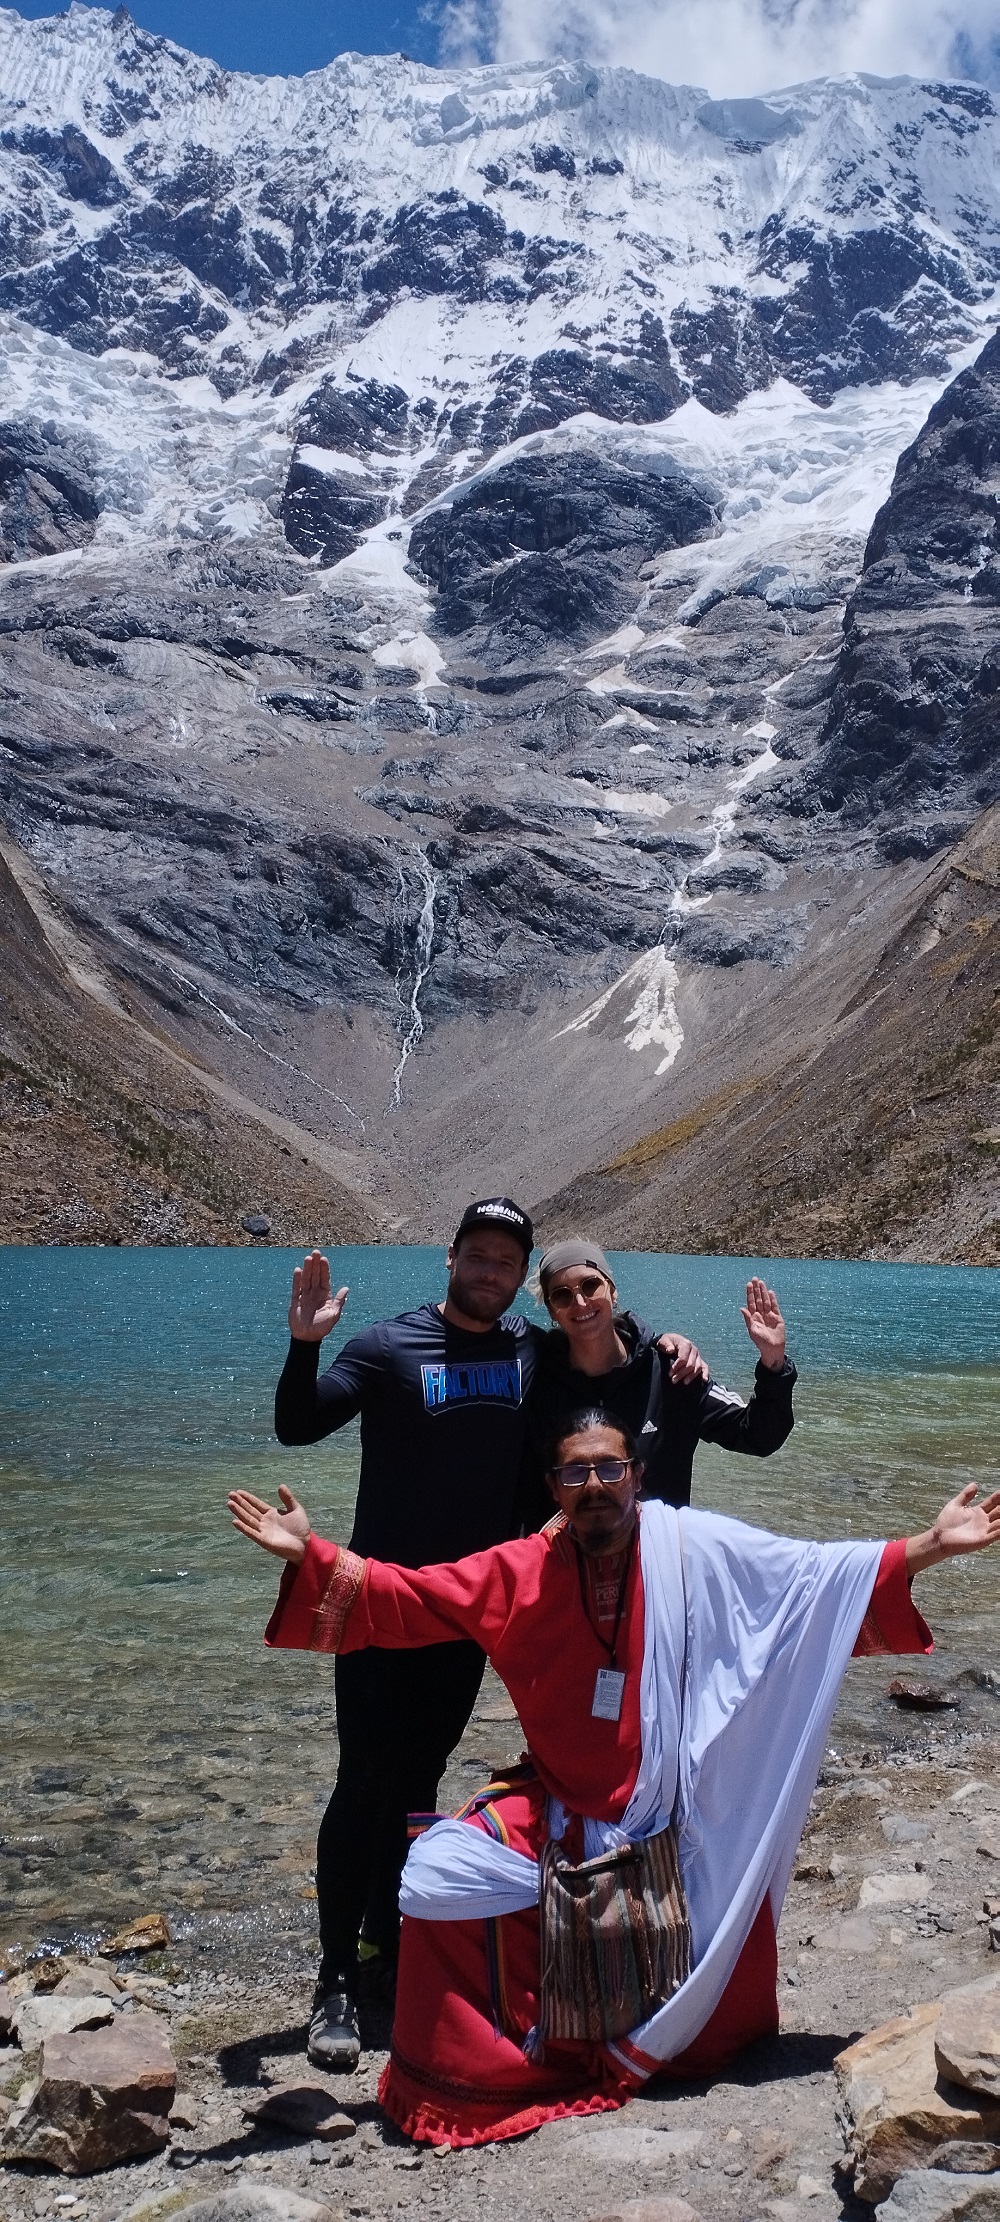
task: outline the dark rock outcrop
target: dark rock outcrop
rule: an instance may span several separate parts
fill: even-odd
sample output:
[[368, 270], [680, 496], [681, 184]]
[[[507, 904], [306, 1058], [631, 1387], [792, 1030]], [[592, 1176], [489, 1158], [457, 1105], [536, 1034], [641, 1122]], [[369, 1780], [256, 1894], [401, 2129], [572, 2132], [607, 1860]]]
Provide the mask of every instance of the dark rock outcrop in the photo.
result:
[[420, 521], [410, 536], [410, 561], [437, 589], [436, 623], [448, 635], [484, 628], [490, 649], [504, 660], [527, 653], [552, 634], [578, 640], [610, 627], [644, 560], [663, 551], [707, 536], [717, 523], [710, 494], [673, 464], [668, 472], [639, 471], [592, 454], [527, 455], [473, 481], [449, 504]]
[[995, 335], [974, 364], [953, 380], [898, 465], [889, 499], [875, 519], [866, 549], [862, 577], [844, 615], [845, 640], [831, 703], [823, 762], [810, 789], [825, 807], [858, 819], [879, 815], [890, 856], [930, 854], [956, 836], [1000, 789], [1000, 337]]
[[88, 440], [61, 431], [53, 424], [26, 419], [0, 423], [0, 563], [55, 554], [86, 544], [93, 538], [101, 502], [95, 479], [93, 447]]

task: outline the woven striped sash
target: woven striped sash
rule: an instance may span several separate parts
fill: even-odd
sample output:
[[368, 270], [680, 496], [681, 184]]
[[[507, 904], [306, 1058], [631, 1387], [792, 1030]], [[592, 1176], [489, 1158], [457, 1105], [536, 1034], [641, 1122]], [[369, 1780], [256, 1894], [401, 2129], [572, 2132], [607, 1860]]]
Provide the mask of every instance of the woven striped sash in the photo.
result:
[[690, 1971], [690, 1927], [673, 1823], [657, 1834], [573, 1866], [565, 1859], [558, 1841], [548, 1841], [540, 1858], [541, 1998], [533, 2051], [548, 2039], [600, 2042], [623, 2035], [640, 2025], [683, 1984]]

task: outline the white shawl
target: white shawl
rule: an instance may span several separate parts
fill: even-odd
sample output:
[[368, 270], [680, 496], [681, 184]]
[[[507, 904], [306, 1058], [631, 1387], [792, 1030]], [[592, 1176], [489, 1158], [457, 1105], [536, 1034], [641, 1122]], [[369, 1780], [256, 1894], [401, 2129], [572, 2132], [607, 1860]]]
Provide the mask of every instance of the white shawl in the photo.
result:
[[[677, 1993], [629, 2038], [653, 2066], [682, 2052], [703, 2028], [721, 1998], [766, 1894], [777, 1922], [844, 1672], [869, 1604], [883, 1547], [880, 1543], [821, 1544], [778, 1537], [729, 1518], [650, 1502], [641, 1509], [640, 1545], [645, 1607], [644, 1651], [640, 1692], [641, 1756], [636, 1785], [620, 1826], [585, 1821], [585, 1855], [658, 1831], [675, 1816], [692, 1932], [692, 1973]], [[529, 1907], [538, 1900], [538, 1864], [459, 1820], [437, 1823], [412, 1845], [399, 1894], [402, 1913], [427, 1920], [489, 1918]], [[566, 1817], [553, 1799], [549, 1816], [553, 1835], [562, 1835]]]

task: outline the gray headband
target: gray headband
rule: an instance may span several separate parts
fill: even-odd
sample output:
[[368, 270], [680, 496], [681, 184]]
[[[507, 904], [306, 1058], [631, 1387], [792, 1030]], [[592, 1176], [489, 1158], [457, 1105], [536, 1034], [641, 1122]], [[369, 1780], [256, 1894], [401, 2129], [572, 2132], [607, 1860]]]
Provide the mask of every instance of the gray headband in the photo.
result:
[[600, 1272], [614, 1286], [614, 1277], [606, 1257], [599, 1245], [585, 1238], [575, 1237], [555, 1242], [544, 1251], [538, 1268], [540, 1281], [543, 1291], [550, 1277], [559, 1272], [573, 1266], [589, 1266]]

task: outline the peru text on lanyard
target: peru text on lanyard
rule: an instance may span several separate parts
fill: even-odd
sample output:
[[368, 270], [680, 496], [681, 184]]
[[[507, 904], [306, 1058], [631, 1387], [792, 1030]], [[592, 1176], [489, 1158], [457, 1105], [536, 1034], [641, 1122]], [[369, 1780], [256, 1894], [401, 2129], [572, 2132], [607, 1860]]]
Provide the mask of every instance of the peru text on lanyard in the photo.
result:
[[620, 1718], [625, 1680], [625, 1673], [612, 1667], [599, 1667], [596, 1675], [592, 1711], [592, 1718], [617, 1722]]

